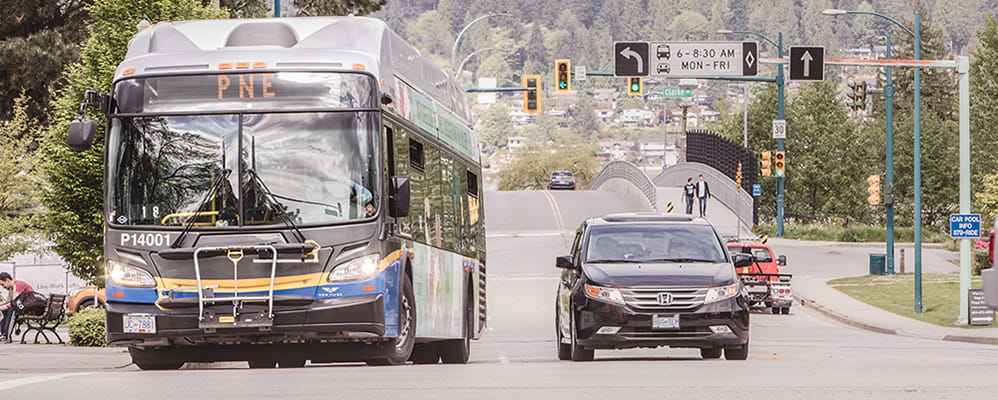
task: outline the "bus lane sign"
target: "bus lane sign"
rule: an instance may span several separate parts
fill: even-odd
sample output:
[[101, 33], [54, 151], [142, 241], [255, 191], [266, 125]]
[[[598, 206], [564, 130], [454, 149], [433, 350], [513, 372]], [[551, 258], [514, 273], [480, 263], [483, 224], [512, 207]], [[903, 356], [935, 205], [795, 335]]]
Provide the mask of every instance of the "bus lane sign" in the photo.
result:
[[950, 214], [950, 236], [955, 239], [966, 238], [980, 238], [981, 234], [981, 218], [980, 214]]

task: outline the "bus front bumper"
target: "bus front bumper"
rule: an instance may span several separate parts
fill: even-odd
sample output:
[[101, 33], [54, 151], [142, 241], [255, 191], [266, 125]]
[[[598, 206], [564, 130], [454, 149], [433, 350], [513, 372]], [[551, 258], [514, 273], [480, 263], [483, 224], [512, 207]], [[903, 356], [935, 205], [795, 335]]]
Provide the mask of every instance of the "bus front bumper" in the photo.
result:
[[[317, 299], [305, 306], [298, 305], [288, 306], [275, 301], [273, 321], [267, 326], [205, 328], [201, 326], [197, 307], [177, 308], [162, 310], [154, 305], [116, 302], [107, 302], [107, 342], [113, 346], [148, 346], [224, 344], [289, 343], [322, 342], [378, 341], [383, 339], [386, 332], [384, 294], [378, 294], [322, 299]], [[144, 332], [125, 332], [124, 320], [126, 316], [142, 317], [156, 321]], [[205, 309], [220, 315], [232, 315], [232, 304], [211, 306]], [[265, 314], [266, 305], [248, 304], [242, 307], [239, 314], [256, 312]]]

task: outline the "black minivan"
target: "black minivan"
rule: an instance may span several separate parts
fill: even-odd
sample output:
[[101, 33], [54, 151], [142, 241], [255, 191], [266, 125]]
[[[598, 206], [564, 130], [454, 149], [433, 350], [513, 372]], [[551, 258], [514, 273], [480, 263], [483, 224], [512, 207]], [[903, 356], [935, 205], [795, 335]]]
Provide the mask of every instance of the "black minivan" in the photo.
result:
[[595, 350], [661, 346], [699, 348], [703, 359], [718, 358], [723, 354], [728, 361], [747, 359], [749, 346], [749, 305], [735, 268], [752, 264], [751, 254], [729, 255], [720, 236], [707, 220], [678, 214], [632, 213], [610, 215], [586, 220], [577, 231], [570, 255], [557, 257], [556, 266], [562, 270], [556, 303], [556, 327], [558, 354], [560, 360], [591, 361]]

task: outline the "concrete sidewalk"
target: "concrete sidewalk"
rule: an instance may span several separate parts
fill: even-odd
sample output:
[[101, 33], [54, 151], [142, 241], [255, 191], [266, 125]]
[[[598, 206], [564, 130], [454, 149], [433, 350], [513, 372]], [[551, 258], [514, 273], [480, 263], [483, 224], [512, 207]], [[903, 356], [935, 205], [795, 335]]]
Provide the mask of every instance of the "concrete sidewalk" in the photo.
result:
[[0, 374], [11, 372], [42, 371], [91, 371], [123, 368], [130, 364], [131, 360], [126, 349], [120, 348], [76, 347], [65, 344], [21, 344], [16, 342], [8, 344], [0, 344]]
[[804, 306], [817, 311], [831, 318], [853, 326], [879, 333], [938, 340], [957, 341], [998, 345], [998, 328], [981, 328], [973, 329], [957, 327], [946, 327], [924, 322], [892, 313], [854, 299], [821, 281], [815, 280], [794, 280], [795, 295]]

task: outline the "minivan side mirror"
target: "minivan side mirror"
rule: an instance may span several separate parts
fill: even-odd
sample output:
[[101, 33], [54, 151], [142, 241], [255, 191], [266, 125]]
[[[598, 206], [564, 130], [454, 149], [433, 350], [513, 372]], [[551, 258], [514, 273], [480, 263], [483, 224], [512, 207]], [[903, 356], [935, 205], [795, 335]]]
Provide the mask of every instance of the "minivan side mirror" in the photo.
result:
[[78, 119], [71, 122], [69, 129], [67, 140], [67, 144], [72, 151], [79, 152], [87, 150], [91, 147], [95, 137], [97, 128], [97, 122], [87, 119]]
[[735, 268], [747, 267], [752, 266], [754, 262], [754, 258], [752, 255], [743, 253], [733, 255], [733, 260]]
[[787, 264], [787, 260], [785, 255], [779, 255], [777, 258], [777, 265], [781, 266], [785, 266]]
[[390, 205], [390, 214], [392, 217], [401, 218], [409, 215], [410, 207], [410, 182], [407, 177], [393, 176], [392, 179], [392, 189]]
[[574, 269], [575, 267], [572, 255], [564, 255], [556, 257], [556, 267], [563, 269]]

